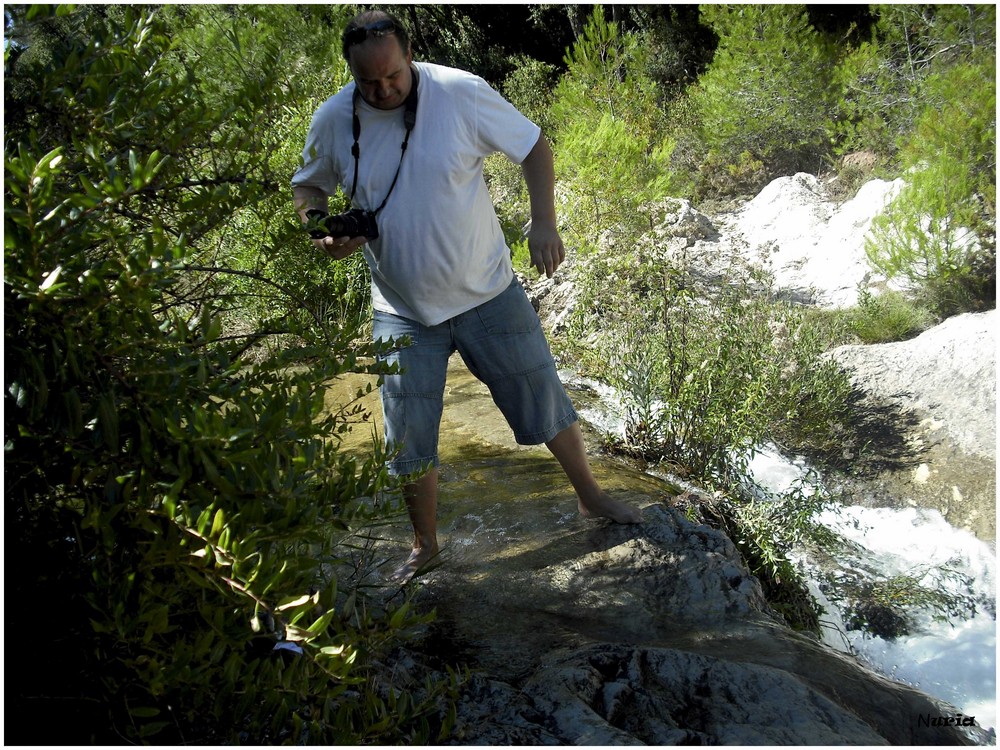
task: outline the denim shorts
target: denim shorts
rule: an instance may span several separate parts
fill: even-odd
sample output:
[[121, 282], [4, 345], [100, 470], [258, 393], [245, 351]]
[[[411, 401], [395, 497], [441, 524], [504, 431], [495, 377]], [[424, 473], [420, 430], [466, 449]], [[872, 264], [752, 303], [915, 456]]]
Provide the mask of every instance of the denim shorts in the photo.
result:
[[518, 444], [533, 445], [547, 442], [579, 418], [561, 383], [539, 319], [516, 277], [508, 288], [494, 299], [431, 328], [411, 320], [380, 311], [374, 313], [373, 338], [384, 341], [408, 337], [410, 344], [385, 354], [382, 360], [399, 366], [399, 374], [385, 376], [381, 391], [386, 446], [397, 452], [387, 467], [391, 474], [403, 476], [438, 464], [438, 442], [448, 361], [453, 352], [458, 351], [469, 370], [489, 388], [493, 399], [510, 426]]

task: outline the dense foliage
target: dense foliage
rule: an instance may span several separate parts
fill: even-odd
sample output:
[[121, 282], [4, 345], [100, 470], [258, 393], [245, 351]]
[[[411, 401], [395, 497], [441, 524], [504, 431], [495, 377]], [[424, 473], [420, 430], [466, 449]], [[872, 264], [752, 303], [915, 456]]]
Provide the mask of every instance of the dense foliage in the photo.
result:
[[[278, 743], [420, 742], [447, 736], [446, 686], [429, 686], [412, 696], [394, 691], [386, 655], [422, 618], [366, 599], [357, 537], [399, 508], [377, 444], [361, 455], [342, 449], [342, 436], [368, 417], [356, 404], [329, 410], [326, 390], [350, 372], [379, 377], [367, 339], [367, 276], [360, 255], [339, 264], [317, 256], [295, 222], [288, 188], [313, 110], [350, 78], [339, 52], [339, 33], [355, 6], [9, 6], [5, 6], [5, 496], [11, 560], [21, 565], [8, 578], [8, 630], [32, 633], [36, 664], [8, 689], [9, 739], [17, 743]], [[870, 176], [903, 177], [907, 186], [880, 221], [868, 252], [875, 268], [911, 282], [912, 295], [865, 296], [840, 327], [867, 341], [913, 334], [936, 316], [995, 303], [995, 7], [986, 5], [754, 6], [413, 6], [394, 7], [411, 28], [415, 58], [470, 68], [488, 79], [544, 128], [556, 151], [558, 209], [583, 295], [561, 349], [599, 373], [612, 373], [629, 406], [627, 435], [613, 447], [726, 489], [739, 475], [748, 450], [764, 438], [793, 441], [821, 455], [838, 439], [846, 385], [819, 357], [828, 341], [801, 311], [772, 303], [766, 281], [733, 262], [729, 283], [709, 290], [690, 276], [680, 240], [663, 227], [680, 197], [708, 200], [744, 195], [796, 169], [837, 174], [843, 190]], [[738, 499], [729, 526], [759, 571], [792, 576], [782, 551], [819, 500], [801, 495], [767, 507]], [[517, 251], [529, 213], [519, 169], [501, 157], [488, 160], [487, 173], [504, 230]], [[777, 513], [803, 518], [780, 538], [767, 532]], [[302, 649], [273, 653], [278, 638]]]
[[[416, 620], [403, 605], [391, 611], [368, 607], [350, 580], [337, 583], [337, 561], [353, 554], [355, 534], [396, 506], [378, 449], [359, 457], [338, 449], [341, 434], [366, 417], [357, 408], [325, 409], [324, 390], [344, 372], [370, 370], [371, 347], [359, 344], [353, 330], [281, 316], [276, 308], [263, 320], [244, 314], [244, 332], [225, 331], [222, 320], [245, 301], [226, 278], [244, 278], [226, 252], [226, 239], [246, 214], [264, 215], [288, 175], [275, 168], [271, 123], [279, 120], [294, 90], [282, 78], [288, 48], [273, 42], [255, 48], [256, 64], [230, 67], [224, 88], [198, 77], [151, 14], [143, 9], [74, 12], [38, 7], [17, 13], [18, 33], [54, 35], [47, 60], [7, 51], [8, 81], [30, 70], [32, 84], [8, 98], [5, 161], [5, 496], [9, 559], [23, 562], [7, 580], [8, 623], [39, 645], [32, 664], [7, 693], [9, 741], [26, 744], [355, 742], [427, 739], [426, 707], [380, 689], [376, 677], [386, 653]], [[265, 256], [302, 240], [288, 215], [272, 207], [269, 230], [254, 237]], [[244, 356], [265, 333], [282, 342], [252, 364]], [[299, 293], [271, 280], [272, 297], [307, 311]], [[240, 38], [227, 32], [214, 41], [239, 63]], [[273, 652], [279, 639], [302, 650]]]

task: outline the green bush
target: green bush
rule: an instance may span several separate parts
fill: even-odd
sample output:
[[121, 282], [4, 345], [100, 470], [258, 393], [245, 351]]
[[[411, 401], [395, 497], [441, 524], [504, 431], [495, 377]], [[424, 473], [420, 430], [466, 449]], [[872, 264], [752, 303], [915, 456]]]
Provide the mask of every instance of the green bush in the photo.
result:
[[[353, 14], [348, 6], [335, 6], [328, 11], [321, 6], [250, 6], [240, 9], [214, 5], [189, 5], [165, 7], [166, 23], [172, 24], [174, 57], [179, 65], [199, 71], [197, 84], [211, 106], [230, 107], [228, 81], [246, 78], [267, 89], [273, 79], [291, 75], [281, 85], [291, 87], [283, 96], [262, 104], [267, 107], [266, 128], [256, 136], [261, 152], [279, 183], [256, 201], [236, 208], [230, 218], [204, 243], [241, 274], [231, 275], [226, 284], [239, 294], [239, 303], [227, 316], [227, 327], [243, 329], [257, 321], [295, 317], [305, 325], [314, 319], [367, 327], [370, 317], [369, 273], [360, 253], [343, 262], [336, 262], [300, 240], [301, 230], [291, 222], [288, 179], [301, 162], [302, 149], [313, 113], [319, 104], [351, 80], [350, 72], [341, 55], [338, 30]], [[288, 72], [276, 71], [266, 49], [282, 48]], [[343, 194], [331, 198], [331, 211], [348, 209], [348, 199]]]
[[907, 74], [907, 68], [874, 40], [846, 52], [835, 69], [834, 84], [839, 94], [835, 129], [838, 152], [843, 154], [858, 151], [869, 151], [888, 159], [896, 158], [899, 139], [911, 129], [918, 105], [918, 84]]
[[874, 344], [906, 340], [928, 329], [934, 322], [932, 315], [925, 309], [912, 302], [904, 295], [898, 292], [888, 291], [876, 296], [868, 292], [861, 293], [856, 307], [849, 310], [846, 315], [847, 329], [865, 344]]
[[601, 333], [585, 357], [588, 370], [599, 372], [619, 391], [626, 410], [624, 439], [615, 448], [650, 460], [667, 462], [683, 474], [723, 486], [742, 475], [744, 462], [760, 444], [780, 433], [819, 443], [834, 439], [835, 425], [842, 419], [849, 385], [834, 364], [821, 357], [825, 344], [805, 323], [800, 311], [771, 303], [767, 277], [735, 261], [730, 277], [716, 289], [699, 284], [684, 258], [640, 244], [635, 251], [589, 257], [580, 280], [583, 295], [576, 312], [577, 330], [595, 328]]
[[[342, 573], [338, 561], [354, 555], [355, 536], [400, 507], [378, 448], [360, 457], [339, 449], [342, 436], [367, 418], [356, 404], [331, 413], [323, 403], [327, 387], [348, 372], [371, 372], [372, 346], [356, 345], [350, 331], [275, 318], [238, 336], [222, 330], [222, 313], [240, 301], [225, 281], [240, 274], [219, 255], [216, 240], [234, 214], [264, 204], [287, 176], [272, 174], [265, 138], [270, 116], [293, 90], [282, 77], [233, 76], [221, 92], [199, 86], [197, 71], [178, 62], [165, 28], [148, 8], [16, 8], [13, 39], [5, 52], [5, 79], [32, 83], [7, 90], [6, 107], [13, 116], [5, 135], [5, 492], [8, 539], [8, 620], [34, 644], [33, 665], [8, 686], [8, 739], [18, 744], [223, 744], [421, 742], [440, 729], [438, 687], [401, 700], [392, 690], [386, 653], [421, 619], [404, 604], [384, 608]], [[267, 334], [298, 342], [252, 365], [242, 359], [250, 344]], [[280, 44], [260, 47], [261, 69], [276, 72], [287, 68]], [[301, 653], [272, 651], [278, 638], [301, 647]]]
[[836, 127], [838, 152], [870, 151], [886, 162], [896, 162], [901, 147], [910, 136], [926, 102], [925, 82], [930, 75], [941, 72], [957, 62], [995, 51], [995, 7], [991, 5], [907, 4], [883, 5], [870, 6], [876, 19], [868, 40], [844, 54], [837, 67], [834, 83], [840, 93]]
[[803, 486], [773, 497], [755, 488], [747, 464], [761, 444], [772, 441], [816, 454], [841, 454], [842, 424], [846, 421], [850, 383], [833, 361], [823, 356], [827, 342], [810, 324], [803, 311], [772, 302], [768, 277], [741, 264], [735, 253], [728, 276], [708, 286], [689, 265], [684, 249], [647, 236], [634, 241], [635, 250], [588, 255], [578, 269], [577, 280], [582, 293], [574, 312], [573, 332], [582, 345], [577, 353], [585, 370], [614, 387], [624, 410], [624, 435], [607, 438], [609, 450], [667, 468], [673, 473], [714, 489], [711, 501], [699, 503], [696, 514], [724, 529], [734, 540], [751, 571], [760, 578], [769, 602], [793, 628], [817, 632], [819, 612], [800, 574], [788, 557], [791, 548], [816, 531], [812, 518], [830, 499]]
[[757, 487], [753, 492], [739, 492], [717, 504], [716, 510], [722, 521], [722, 527], [734, 542], [752, 574], [758, 578], [768, 603], [793, 629], [820, 635], [821, 607], [811, 595], [805, 575], [791, 560], [789, 554], [806, 543], [830, 534], [829, 530], [819, 525], [815, 516], [833, 506], [830, 497], [806, 482], [801, 482], [781, 494], [769, 493]]

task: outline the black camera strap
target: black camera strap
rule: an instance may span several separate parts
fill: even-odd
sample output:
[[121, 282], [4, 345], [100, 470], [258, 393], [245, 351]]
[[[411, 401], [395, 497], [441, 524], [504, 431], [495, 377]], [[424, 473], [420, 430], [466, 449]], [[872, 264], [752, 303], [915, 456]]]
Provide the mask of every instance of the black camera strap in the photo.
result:
[[[379, 206], [370, 214], [378, 214], [386, 204], [398, 180], [404, 155], [406, 151], [410, 134], [415, 124], [418, 100], [417, 91], [419, 80], [419, 74], [415, 66], [411, 66], [411, 87], [404, 104], [404, 118], [405, 136], [401, 146], [401, 152], [399, 164], [388, 192]], [[357, 104], [361, 94], [356, 84], [353, 96], [352, 126], [354, 142], [352, 148], [352, 153], [354, 160], [354, 173], [353, 184], [350, 199], [352, 204], [357, 187], [360, 155], [359, 139], [361, 131], [361, 125], [357, 109]]]

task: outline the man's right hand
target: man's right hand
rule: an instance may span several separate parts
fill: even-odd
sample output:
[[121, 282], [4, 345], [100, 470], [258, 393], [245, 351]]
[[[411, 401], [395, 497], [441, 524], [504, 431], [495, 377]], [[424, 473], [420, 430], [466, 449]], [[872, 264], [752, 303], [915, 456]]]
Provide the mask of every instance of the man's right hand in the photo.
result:
[[347, 257], [367, 242], [367, 238], [363, 237], [341, 237], [337, 238], [328, 236], [320, 239], [312, 239], [313, 245], [322, 250], [335, 259], [339, 260]]
[[[317, 188], [309, 186], [294, 186], [293, 191], [293, 199], [296, 210], [304, 226], [308, 224], [308, 210], [317, 209], [325, 214], [329, 208], [326, 194]], [[367, 237], [335, 237], [327, 236], [311, 240], [316, 248], [326, 253], [331, 257], [338, 260], [346, 258], [367, 242]]]

